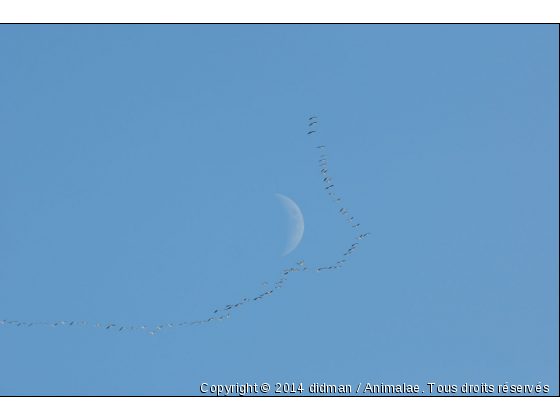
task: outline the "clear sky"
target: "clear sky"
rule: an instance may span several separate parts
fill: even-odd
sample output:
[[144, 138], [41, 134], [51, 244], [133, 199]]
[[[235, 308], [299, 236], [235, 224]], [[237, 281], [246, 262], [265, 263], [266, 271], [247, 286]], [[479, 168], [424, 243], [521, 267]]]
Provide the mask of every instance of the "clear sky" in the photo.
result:
[[[0, 395], [200, 395], [200, 384], [290, 383], [351, 385], [354, 392], [358, 384], [413, 384], [429, 395], [428, 384], [549, 385], [549, 395], [558, 395], [559, 318], [559, 138], [558, 27], [554, 26], [0, 26], [0, 322]], [[301, 210], [305, 223], [303, 238], [294, 251], [282, 257], [292, 227], [286, 225], [286, 211], [273, 194], [288, 196]], [[289, 274], [281, 289], [273, 289], [285, 268], [311, 269]], [[324, 183], [319, 160], [325, 153], [330, 183]], [[307, 135], [310, 116], [317, 116], [316, 135]], [[346, 258], [340, 269], [313, 271]], [[227, 312], [224, 307], [246, 299], [251, 300]], [[215, 317], [204, 325], [178, 325]], [[360, 243], [350, 256], [342, 256], [355, 241]], [[33, 322], [59, 326], [26, 326]], [[252, 300], [271, 289], [272, 295]]]

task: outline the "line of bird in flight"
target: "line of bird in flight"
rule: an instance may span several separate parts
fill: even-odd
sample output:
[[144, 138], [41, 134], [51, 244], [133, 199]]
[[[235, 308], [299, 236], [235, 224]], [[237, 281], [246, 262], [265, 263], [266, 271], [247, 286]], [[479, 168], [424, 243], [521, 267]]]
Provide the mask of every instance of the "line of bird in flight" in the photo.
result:
[[[241, 301], [234, 304], [228, 304], [224, 308], [215, 310], [209, 318], [201, 320], [189, 322], [182, 322], [176, 325], [181, 327], [191, 325], [204, 324], [215, 321], [223, 321], [231, 316], [231, 311], [239, 307], [252, 301], [256, 302], [270, 296], [276, 291], [280, 290], [288, 279], [288, 276], [298, 272], [310, 271], [309, 267], [304, 267], [305, 260], [293, 264], [297, 267], [291, 267], [282, 271], [280, 279], [276, 282], [272, 289], [252, 298], [245, 298]], [[0, 321], [0, 325], [14, 325], [18, 327], [48, 326], [54, 328], [61, 326], [80, 326], [89, 325], [88, 321], [83, 321], [79, 322], [75, 321], [61, 321], [52, 323], [46, 322], [33, 322], [29, 323], [5, 319]], [[128, 327], [115, 324], [102, 325], [101, 323], [96, 323], [92, 326], [99, 328], [104, 328], [107, 330], [114, 329], [120, 331], [145, 331], [152, 335], [166, 329], [174, 326], [175, 324], [171, 323], [160, 325], [154, 328], [149, 328], [145, 325]], [[327, 175], [328, 169], [326, 161], [327, 155], [321, 153], [319, 162], [320, 170], [320, 174], [326, 184], [327, 197], [335, 197], [334, 189], [334, 184], [331, 184], [332, 178]], [[372, 233], [366, 232], [357, 237], [358, 242], [354, 242], [342, 256], [347, 257], [355, 251], [361, 240]], [[331, 270], [340, 269], [347, 259], [342, 259], [335, 264], [314, 269], [315, 273], [319, 273], [324, 270]], [[318, 124], [317, 116], [309, 117], [309, 127], [313, 127]], [[338, 212], [344, 216], [348, 216], [348, 211], [346, 207], [342, 207]], [[306, 134], [314, 136], [317, 132], [313, 129]], [[358, 228], [361, 223], [351, 224], [352, 228]], [[350, 216], [346, 221], [354, 222], [354, 216]], [[316, 148], [321, 150], [325, 148], [325, 145], [318, 145]], [[334, 198], [334, 203], [340, 203], [341, 198]], [[268, 286], [269, 282], [263, 282], [262, 286]]]

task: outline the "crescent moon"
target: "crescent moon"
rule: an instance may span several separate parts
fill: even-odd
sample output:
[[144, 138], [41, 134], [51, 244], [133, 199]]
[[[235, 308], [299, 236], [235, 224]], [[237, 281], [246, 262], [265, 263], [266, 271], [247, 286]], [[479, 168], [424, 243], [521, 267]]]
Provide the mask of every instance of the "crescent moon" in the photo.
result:
[[285, 256], [294, 250], [298, 245], [303, 237], [304, 229], [304, 219], [301, 211], [294, 201], [280, 194], [275, 194], [282, 204], [288, 216], [288, 235], [286, 243], [286, 247], [282, 255]]

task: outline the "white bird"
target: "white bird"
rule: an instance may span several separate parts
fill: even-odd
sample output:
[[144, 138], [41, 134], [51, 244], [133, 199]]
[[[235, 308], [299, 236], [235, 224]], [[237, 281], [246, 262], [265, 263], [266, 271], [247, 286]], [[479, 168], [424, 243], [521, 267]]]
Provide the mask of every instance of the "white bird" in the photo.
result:
[[315, 124], [317, 124], [317, 122], [315, 121], [309, 124], [309, 126], [311, 126]]
[[347, 213], [347, 211], [345, 211], [341, 214], [344, 215], [348, 214]]
[[155, 333], [155, 331], [148, 332], [152, 335], [156, 334]]
[[317, 147], [317, 148], [321, 149], [325, 147], [326, 146], [321, 145]]
[[331, 192], [331, 193], [328, 194], [328, 197], [333, 195], [335, 194]]
[[53, 327], [53, 328], [57, 326], [59, 324], [57, 323], [53, 324], [50, 326]]
[[334, 183], [333, 185], [328, 185], [330, 186], [326, 187], [326, 189], [330, 189], [330, 188], [334, 187]]
[[303, 259], [301, 262], [295, 263], [301, 266], [303, 265], [304, 261]]
[[308, 134], [314, 134], [315, 132], [316, 131], [311, 131], [306, 134], [310, 135]]
[[218, 318], [218, 321], [222, 321], [223, 317], [219, 317], [221, 318]]
[[146, 326], [142, 326], [139, 328], [144, 329], [146, 328]]
[[338, 203], [340, 200], [340, 198], [339, 198], [334, 201]]
[[327, 160], [325, 159], [320, 159], [319, 162], [324, 162]]
[[310, 118], [309, 119], [309, 120], [313, 120], [317, 118], [318, 117], [314, 116]]
[[28, 325], [30, 326], [28, 327], [34, 326], [32, 325], [36, 325], [36, 323], [32, 323]]
[[268, 283], [267, 282], [263, 282], [262, 285], [267, 285]]
[[186, 322], [184, 322], [178, 325], [182, 326], [186, 325]]
[[8, 320], [6, 319], [2, 321], [1, 320], [0, 324], [3, 324]]
[[95, 324], [94, 327], [97, 327], [102, 325], [99, 323]]
[[111, 324], [105, 329], [110, 329], [111, 327], [115, 327], [115, 324]]
[[352, 218], [348, 219], [348, 221], [352, 221], [354, 218], [355, 217], [350, 217]]
[[330, 183], [331, 179], [332, 178], [327, 177], [322, 181], [329, 183]]
[[172, 327], [172, 324], [167, 324], [168, 327]]
[[352, 226], [353, 228], [357, 228], [360, 224], [359, 223], [357, 224]]

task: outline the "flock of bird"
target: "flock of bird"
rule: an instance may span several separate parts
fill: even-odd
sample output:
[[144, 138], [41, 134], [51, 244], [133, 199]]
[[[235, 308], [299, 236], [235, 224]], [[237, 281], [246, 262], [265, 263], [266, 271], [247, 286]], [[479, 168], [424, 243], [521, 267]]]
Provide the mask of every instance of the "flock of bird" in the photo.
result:
[[[177, 323], [176, 326], [183, 327], [189, 325], [196, 325], [223, 321], [229, 318], [233, 310], [250, 302], [255, 302], [269, 297], [276, 291], [280, 290], [288, 280], [288, 276], [298, 272], [302, 272], [310, 270], [308, 267], [304, 267], [305, 259], [294, 264], [296, 267], [287, 268], [282, 271], [281, 276], [268, 291], [252, 298], [246, 298], [236, 303], [227, 305], [220, 309], [216, 309], [210, 317], [194, 321]], [[0, 325], [13, 325], [17, 327], [34, 327], [45, 326], [53, 328], [64, 326], [80, 326], [91, 325], [86, 321], [60, 321], [52, 323], [48, 322], [33, 322], [29, 323], [5, 319], [0, 321]], [[150, 328], [144, 325], [130, 326], [122, 326], [114, 324], [103, 325], [100, 323], [95, 323], [92, 327], [102, 328], [109, 330], [113, 328], [121, 332], [134, 330], [147, 332], [153, 335], [165, 329], [173, 327], [175, 324], [169, 323]], [[328, 197], [333, 197], [334, 203], [340, 203], [341, 199], [337, 198], [333, 189], [335, 186], [332, 182], [332, 178], [327, 174], [329, 169], [326, 162], [327, 154], [321, 154], [319, 160], [320, 172], [320, 176], [323, 177], [323, 182], [327, 184], [325, 188]], [[368, 232], [355, 237], [358, 242], [353, 242], [341, 258], [347, 258], [355, 251], [362, 239], [371, 234]], [[329, 270], [340, 269], [347, 259], [342, 259], [332, 265], [316, 268], [312, 271], [319, 273], [325, 270]], [[354, 216], [349, 217], [347, 207], [341, 207], [339, 212], [350, 224], [352, 228], [358, 228], [360, 223], [354, 224]], [[309, 127], [314, 128], [306, 134], [312, 136], [316, 134], [315, 127], [318, 123], [317, 117], [313, 116], [308, 121]], [[319, 145], [315, 147], [321, 150], [325, 148], [325, 145]], [[269, 282], [263, 282], [261, 286], [268, 286]]]

